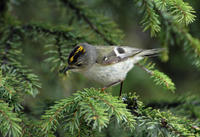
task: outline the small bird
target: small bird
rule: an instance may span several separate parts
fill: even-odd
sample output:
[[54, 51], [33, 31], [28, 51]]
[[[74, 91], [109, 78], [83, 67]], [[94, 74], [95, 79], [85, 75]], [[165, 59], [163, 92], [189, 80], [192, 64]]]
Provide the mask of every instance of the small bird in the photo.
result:
[[137, 63], [145, 57], [153, 56], [157, 54], [163, 50], [164, 49], [147, 49], [147, 50], [129, 47], [127, 46], [94, 46], [87, 43], [83, 43], [79, 44], [73, 49], [69, 55], [68, 60], [68, 66], [62, 69], [61, 72], [66, 73], [66, 71], [70, 70], [73, 72], [78, 72], [82, 74], [86, 77], [95, 81], [105, 86], [101, 89], [104, 90], [111, 86], [121, 83], [119, 96], [121, 96], [122, 91], [123, 81], [125, 80], [127, 73], [135, 66], [133, 65]]

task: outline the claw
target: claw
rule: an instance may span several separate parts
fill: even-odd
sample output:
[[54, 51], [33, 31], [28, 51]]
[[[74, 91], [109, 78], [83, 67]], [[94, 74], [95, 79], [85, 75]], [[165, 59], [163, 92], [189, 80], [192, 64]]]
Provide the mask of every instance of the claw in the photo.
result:
[[102, 93], [105, 89], [106, 88], [101, 88]]
[[104, 88], [101, 88], [101, 91], [105, 93], [106, 87], [102, 87]]

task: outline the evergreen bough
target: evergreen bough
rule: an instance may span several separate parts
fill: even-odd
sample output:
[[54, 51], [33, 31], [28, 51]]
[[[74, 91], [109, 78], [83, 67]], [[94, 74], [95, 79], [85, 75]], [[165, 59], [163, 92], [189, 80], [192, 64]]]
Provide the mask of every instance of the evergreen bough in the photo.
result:
[[[0, 135], [12, 137], [29, 136], [56, 136], [56, 133], [60, 131], [64, 136], [97, 136], [100, 132], [102, 136], [106, 129], [109, 129], [113, 123], [122, 127], [123, 131], [128, 131], [129, 136], [200, 136], [199, 120], [195, 120], [191, 119], [192, 116], [199, 117], [199, 113], [194, 111], [199, 109], [198, 104], [192, 103], [194, 110], [188, 110], [188, 104], [190, 105], [193, 99], [184, 98], [180, 99], [174, 107], [169, 109], [173, 112], [166, 111], [166, 108], [154, 109], [146, 106], [141, 103], [136, 95], [128, 94], [119, 99], [109, 94], [93, 88], [78, 91], [72, 96], [56, 101], [41, 117], [41, 119], [34, 119], [29, 117], [26, 113], [23, 105], [24, 97], [28, 95], [35, 97], [38, 93], [38, 91], [41, 86], [38, 76], [33, 73], [29, 66], [26, 66], [23, 61], [23, 49], [25, 39], [40, 41], [40, 38], [45, 38], [45, 55], [47, 55], [46, 61], [51, 64], [51, 71], [58, 71], [62, 66], [66, 64], [66, 58], [71, 48], [81, 42], [87, 42], [93, 44], [121, 45], [123, 41], [123, 33], [112, 20], [92, 10], [81, 0], [56, 0], [69, 9], [68, 24], [64, 26], [56, 26], [49, 24], [34, 22], [24, 23], [14, 18], [8, 10], [8, 6], [12, 1], [3, 0], [0, 4], [0, 99]], [[161, 58], [166, 62], [169, 58], [169, 46], [177, 44], [183, 46], [184, 50], [198, 68], [200, 67], [200, 41], [189, 33], [188, 25], [195, 20], [195, 12], [191, 6], [182, 0], [136, 0], [136, 4], [140, 9], [139, 15], [143, 16], [141, 23], [145, 31], [150, 29], [151, 36], [157, 36], [166, 49]], [[155, 68], [153, 63], [146, 63], [146, 60], [138, 65], [149, 74], [155, 83], [171, 91], [175, 90], [174, 84], [169, 77]], [[188, 113], [185, 115], [178, 109], [182, 109]], [[172, 106], [167, 103], [166, 107]], [[21, 2], [16, 0], [15, 2]]]
[[[96, 130], [100, 131], [104, 128], [107, 127], [113, 116], [117, 120], [118, 124], [130, 129], [130, 130], [134, 129], [134, 125], [135, 121], [133, 115], [132, 116], [130, 112], [128, 112], [126, 108], [126, 104], [125, 104], [116, 97], [113, 97], [112, 95], [104, 93], [99, 90], [93, 89], [84, 89], [83, 91], [79, 91], [72, 96], [68, 98], [59, 101], [44, 114], [42, 118], [43, 120], [42, 130], [47, 136], [48, 132], [48, 131], [55, 130], [57, 129], [56, 124], [57, 126], [60, 122], [60, 126], [66, 131], [64, 132], [71, 134], [71, 136], [82, 136], [79, 134], [86, 133], [84, 136], [90, 135], [93, 129], [95, 132]], [[87, 127], [88, 131], [83, 131], [86, 129], [82, 129], [82, 126]]]

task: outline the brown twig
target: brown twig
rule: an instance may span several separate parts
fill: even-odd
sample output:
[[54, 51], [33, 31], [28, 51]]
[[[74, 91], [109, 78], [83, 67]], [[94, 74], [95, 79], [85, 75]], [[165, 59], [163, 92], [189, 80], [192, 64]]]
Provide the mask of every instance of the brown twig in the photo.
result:
[[100, 33], [100, 31], [92, 22], [82, 11], [81, 13], [81, 9], [77, 7], [71, 2], [68, 0], [61, 0], [62, 2], [68, 6], [73, 10], [74, 10], [78, 17], [80, 17], [89, 25], [92, 30], [93, 30], [102, 37], [104, 41], [105, 41], [109, 44], [111, 45], [115, 45], [116, 44], [112, 41], [108, 39], [107, 38], [101, 31]]

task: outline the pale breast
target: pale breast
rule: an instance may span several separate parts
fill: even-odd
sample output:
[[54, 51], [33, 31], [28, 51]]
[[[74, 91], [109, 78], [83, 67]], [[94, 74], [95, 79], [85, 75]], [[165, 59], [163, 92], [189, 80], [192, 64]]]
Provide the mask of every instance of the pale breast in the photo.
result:
[[104, 86], [109, 85], [120, 80], [121, 81], [123, 81], [126, 77], [127, 73], [133, 68], [135, 59], [131, 58], [128, 59], [124, 61], [109, 65], [94, 64], [91, 68], [86, 71], [83, 72], [84, 75], [90, 79], [91, 79], [104, 85]]

